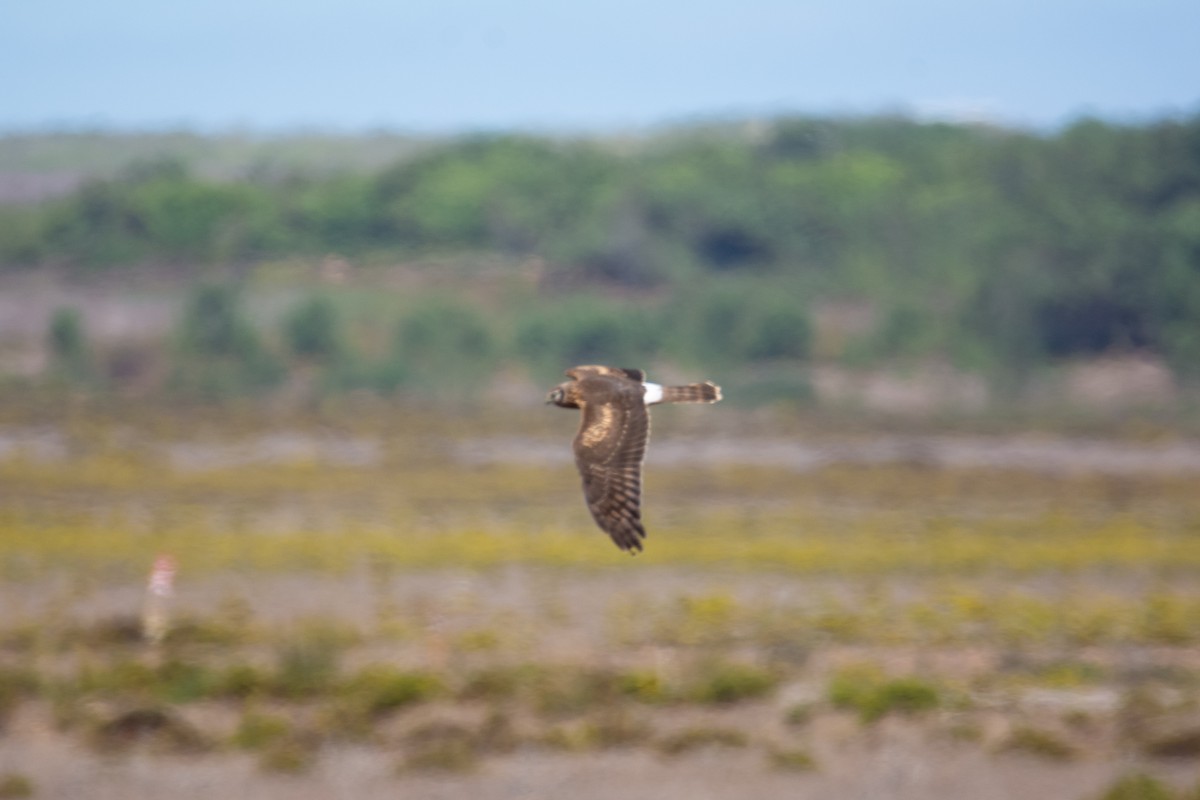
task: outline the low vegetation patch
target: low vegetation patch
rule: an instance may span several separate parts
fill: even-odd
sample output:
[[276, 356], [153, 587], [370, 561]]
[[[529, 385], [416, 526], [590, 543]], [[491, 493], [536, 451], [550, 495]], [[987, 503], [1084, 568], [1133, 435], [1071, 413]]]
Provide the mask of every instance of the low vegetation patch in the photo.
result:
[[33, 797], [35, 793], [35, 783], [27, 776], [18, 772], [7, 772], [0, 775], [0, 800], [20, 800]]
[[866, 666], [842, 670], [831, 679], [828, 689], [829, 700], [835, 707], [856, 711], [863, 722], [872, 723], [890, 713], [910, 714], [933, 710], [943, 703], [943, 690], [936, 685], [921, 678], [913, 677], [887, 678], [874, 668]]
[[1134, 772], [1123, 776], [1114, 781], [1110, 787], [1098, 796], [1097, 800], [1181, 800], [1171, 788], [1157, 778], [1142, 772]]
[[749, 745], [749, 737], [742, 731], [737, 729], [714, 727], [691, 727], [659, 739], [656, 743], [656, 749], [665, 755], [671, 756], [684, 754], [693, 750], [708, 747], [726, 747], [741, 748]]
[[401, 767], [408, 770], [427, 771], [462, 772], [474, 769], [479, 760], [477, 733], [465, 725], [447, 721], [434, 721], [426, 724], [410, 732], [405, 738], [405, 753]]
[[769, 763], [776, 769], [806, 772], [818, 769], [817, 762], [807, 749], [790, 747], [771, 747], [768, 752]]
[[1077, 748], [1058, 734], [1048, 730], [1027, 725], [1018, 725], [1010, 733], [1001, 748], [1003, 751], [1034, 756], [1053, 761], [1065, 761], [1075, 759], [1079, 754]]
[[692, 677], [686, 696], [698, 702], [713, 704], [727, 704], [761, 697], [772, 691], [778, 683], [778, 676], [767, 670], [751, 665], [734, 662], [714, 662], [703, 664]]
[[[388, 749], [404, 770], [462, 772], [495, 755], [538, 746], [572, 753], [635, 747], [671, 758], [711, 748], [742, 748], [778, 769], [814, 769], [810, 742], [831, 727], [862, 744], [879, 735], [867, 727], [893, 714], [932, 731], [938, 742], [1060, 759], [1131, 751], [1148, 758], [1200, 759], [1191, 652], [1200, 641], [1200, 539], [1193, 535], [1200, 506], [1193, 482], [1161, 477], [1031, 476], [1013, 472], [889, 466], [821, 468], [803, 476], [749, 467], [665, 468], [656, 473], [654, 534], [647, 551], [632, 562], [595, 532], [561, 466], [463, 466], [428, 444], [473, 439], [476, 435], [415, 411], [361, 463], [231, 463], [186, 469], [167, 466], [160, 439], [183, 440], [179, 421], [132, 423], [70, 418], [62, 462], [0, 458], [0, 587], [23, 600], [0, 624], [0, 727], [47, 719], [57, 732], [105, 753], [207, 753], [219, 748], [255, 757], [265, 770], [303, 773], [334, 743]], [[147, 642], [138, 611], [150, 564], [159, 551], [173, 554], [180, 568], [166, 636]], [[232, 451], [248, 458], [259, 449], [257, 422], [209, 417], [201, 409], [185, 430], [206, 443], [226, 430]], [[316, 613], [288, 611], [291, 593], [310, 584], [330, 593], [353, 587]], [[378, 430], [379, 420], [331, 420], [331, 442]]]

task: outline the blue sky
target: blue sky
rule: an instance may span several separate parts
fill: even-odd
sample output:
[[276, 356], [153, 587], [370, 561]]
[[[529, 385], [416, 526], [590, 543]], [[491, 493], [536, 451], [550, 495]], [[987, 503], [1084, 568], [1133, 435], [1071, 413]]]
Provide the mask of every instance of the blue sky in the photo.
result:
[[618, 130], [693, 119], [795, 113], [900, 113], [1050, 127], [1087, 113], [1124, 121], [1200, 112], [1200, 3], [1195, 0], [721, 0], [504, 0], [433, 0], [423, 3], [365, 0], [107, 0], [42, 0], [6, 3], [0, 34], [0, 131], [71, 127], [287, 130], [297, 128], [431, 132], [518, 128], [551, 131]]

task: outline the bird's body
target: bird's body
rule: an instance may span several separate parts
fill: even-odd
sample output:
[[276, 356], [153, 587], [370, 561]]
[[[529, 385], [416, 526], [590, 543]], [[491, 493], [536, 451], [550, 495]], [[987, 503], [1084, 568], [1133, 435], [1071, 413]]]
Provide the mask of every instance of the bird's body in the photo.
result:
[[712, 403], [721, 400], [720, 387], [708, 382], [677, 386], [665, 386], [646, 382], [642, 370], [589, 365], [574, 367], [565, 373], [572, 379], [553, 389], [546, 401], [562, 407], [581, 409], [581, 425], [573, 444], [576, 465], [582, 477], [585, 500], [594, 519], [622, 550], [635, 553], [643, 549], [642, 540], [646, 535], [640, 515], [641, 473], [649, 432], [649, 406], [660, 403]]

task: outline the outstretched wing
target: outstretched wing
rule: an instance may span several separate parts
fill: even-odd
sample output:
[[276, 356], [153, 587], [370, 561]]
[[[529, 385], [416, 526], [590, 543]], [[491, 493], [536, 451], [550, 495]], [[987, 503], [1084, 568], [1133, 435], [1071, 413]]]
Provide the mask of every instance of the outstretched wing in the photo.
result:
[[582, 478], [585, 500], [594, 519], [622, 550], [633, 552], [643, 550], [641, 541], [646, 535], [640, 516], [641, 473], [649, 432], [649, 416], [643, 401], [643, 385], [625, 380], [613, 380], [611, 376], [594, 375], [582, 377], [585, 400], [582, 404], [582, 424], [573, 444], [576, 463]]

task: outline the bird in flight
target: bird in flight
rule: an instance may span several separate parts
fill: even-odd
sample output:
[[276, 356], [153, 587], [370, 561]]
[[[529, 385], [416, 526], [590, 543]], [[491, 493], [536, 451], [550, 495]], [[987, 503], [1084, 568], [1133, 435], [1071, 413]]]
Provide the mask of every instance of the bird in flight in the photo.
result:
[[582, 478], [584, 497], [594, 520], [613, 540], [620, 549], [635, 554], [643, 549], [642, 539], [647, 536], [641, 520], [641, 473], [649, 432], [649, 406], [661, 403], [714, 403], [722, 399], [720, 387], [708, 381], [680, 386], [664, 386], [646, 381], [644, 371], [594, 365], [572, 367], [565, 374], [572, 379], [559, 385], [549, 393], [546, 403], [562, 407], [581, 409], [581, 425], [573, 443], [575, 461]]

